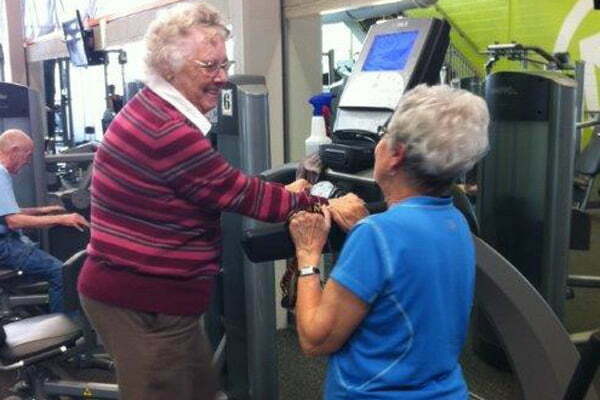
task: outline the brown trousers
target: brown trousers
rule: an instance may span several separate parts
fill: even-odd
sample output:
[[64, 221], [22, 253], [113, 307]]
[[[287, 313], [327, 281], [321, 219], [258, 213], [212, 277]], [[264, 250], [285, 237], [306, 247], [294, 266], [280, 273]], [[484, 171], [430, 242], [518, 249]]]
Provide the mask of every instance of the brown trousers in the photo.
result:
[[211, 350], [201, 326], [199, 317], [181, 316], [142, 312], [113, 306], [81, 296], [82, 307], [107, 350], [115, 362], [121, 400], [211, 400], [215, 399], [217, 382], [215, 374], [211, 367]]

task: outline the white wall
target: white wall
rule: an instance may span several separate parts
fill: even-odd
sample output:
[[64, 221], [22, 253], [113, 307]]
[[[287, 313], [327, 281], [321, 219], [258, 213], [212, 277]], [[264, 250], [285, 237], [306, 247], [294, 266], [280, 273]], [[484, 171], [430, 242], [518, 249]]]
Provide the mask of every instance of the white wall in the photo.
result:
[[283, 70], [280, 5], [279, 0], [265, 0], [255, 1], [229, 0], [230, 19], [233, 26], [234, 50], [234, 58], [237, 63], [235, 73], [261, 75], [265, 76], [269, 95], [269, 117], [271, 138], [271, 158], [273, 166], [284, 162], [283, 145], [284, 128], [283, 121]]
[[338, 11], [357, 8], [367, 6], [394, 3], [399, 0], [282, 0], [284, 5], [284, 14], [286, 18], [294, 18], [318, 14], [322, 12], [327, 12]]
[[287, 112], [287, 130], [290, 161], [299, 161], [304, 155], [304, 142], [310, 133], [310, 128], [312, 113], [308, 99], [313, 95], [322, 91], [321, 22], [319, 14], [311, 16], [287, 19], [285, 24], [286, 32], [286, 76], [287, 94], [286, 98]]
[[6, 81], [26, 85], [27, 83], [27, 73], [25, 59], [25, 54], [23, 48], [23, 30], [22, 5], [22, 1], [16, 1], [4, 0], [4, 6], [6, 26], [0, 27], [0, 29], [5, 29], [3, 36], [5, 40], [4, 47]]

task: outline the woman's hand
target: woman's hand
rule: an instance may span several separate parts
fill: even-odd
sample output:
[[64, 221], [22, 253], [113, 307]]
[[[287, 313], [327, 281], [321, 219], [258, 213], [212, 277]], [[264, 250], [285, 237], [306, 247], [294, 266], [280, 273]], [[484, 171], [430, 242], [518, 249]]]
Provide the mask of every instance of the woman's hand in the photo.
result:
[[305, 179], [301, 178], [287, 185], [285, 185], [285, 189], [290, 192], [297, 193], [298, 193], [311, 188], [313, 186]]
[[303, 267], [309, 265], [318, 265], [322, 251], [326, 241], [331, 225], [331, 215], [327, 209], [323, 208], [323, 215], [316, 213], [311, 213], [304, 211], [299, 212], [292, 217], [290, 221], [289, 229], [296, 248], [296, 253], [298, 261], [298, 266]]
[[353, 227], [359, 220], [367, 216], [368, 212], [365, 206], [365, 202], [353, 193], [349, 193], [341, 197], [329, 200], [329, 205], [327, 207], [331, 213], [333, 219], [339, 227], [346, 231]]

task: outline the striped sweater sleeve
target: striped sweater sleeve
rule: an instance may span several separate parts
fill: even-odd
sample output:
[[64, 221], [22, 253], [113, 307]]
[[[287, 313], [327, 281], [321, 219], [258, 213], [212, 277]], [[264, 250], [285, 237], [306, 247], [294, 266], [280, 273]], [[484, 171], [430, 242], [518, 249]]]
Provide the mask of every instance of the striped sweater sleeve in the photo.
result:
[[295, 194], [287, 191], [282, 184], [261, 181], [258, 177], [247, 175], [230, 165], [221, 154], [213, 149], [209, 140], [203, 136], [201, 132], [186, 123], [182, 123], [178, 128], [169, 132], [165, 137], [166, 142], [158, 141], [153, 156], [157, 172], [178, 195], [191, 203], [216, 210], [235, 212], [263, 221], [274, 222], [283, 221], [294, 211], [308, 208], [316, 203], [326, 203], [325, 199], [302, 193]]

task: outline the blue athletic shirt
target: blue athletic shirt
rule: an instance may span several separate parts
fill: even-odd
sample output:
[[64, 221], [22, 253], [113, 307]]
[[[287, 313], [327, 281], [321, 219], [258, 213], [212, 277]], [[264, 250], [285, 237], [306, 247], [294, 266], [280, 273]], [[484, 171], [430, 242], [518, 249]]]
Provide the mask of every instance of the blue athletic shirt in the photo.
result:
[[0, 234], [4, 234], [9, 232], [8, 227], [4, 223], [4, 216], [20, 212], [20, 209], [16, 201], [11, 176], [4, 166], [0, 164]]
[[369, 305], [368, 313], [344, 346], [330, 356], [324, 392], [325, 400], [344, 399], [418, 400], [468, 399], [468, 392], [458, 361], [466, 336], [473, 299], [475, 271], [474, 247], [468, 225], [461, 213], [453, 206], [451, 198], [423, 197], [410, 198], [394, 205], [386, 212], [369, 216], [358, 223], [350, 234], [330, 277]]

